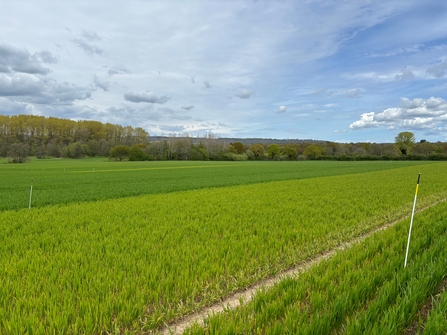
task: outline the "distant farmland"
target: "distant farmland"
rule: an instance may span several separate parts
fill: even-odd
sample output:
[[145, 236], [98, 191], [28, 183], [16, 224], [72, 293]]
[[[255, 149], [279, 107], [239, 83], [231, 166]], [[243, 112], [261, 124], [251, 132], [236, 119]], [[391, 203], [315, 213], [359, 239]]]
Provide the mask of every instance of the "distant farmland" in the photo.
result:
[[[423, 208], [447, 198], [447, 163], [406, 162], [112, 162], [92, 160], [41, 160], [22, 165], [0, 164], [1, 181], [0, 244], [0, 333], [85, 333], [90, 334], [156, 331], [162, 326], [223, 298], [234, 292], [316, 256], [373, 229], [408, 215], [411, 210], [417, 173], [422, 175], [417, 207]], [[288, 280], [281, 284], [281, 294], [274, 288], [230, 316], [224, 314], [211, 319], [205, 328], [195, 327], [190, 333], [263, 333], [285, 333], [282, 320], [290, 320], [289, 329], [303, 329], [303, 333], [315, 333], [318, 329], [348, 333], [384, 331], [385, 319], [399, 324], [396, 334], [415, 320], [418, 309], [440, 284], [445, 276], [446, 258], [440, 246], [445, 245], [445, 202], [418, 214], [410, 265], [404, 271], [403, 260], [408, 220], [333, 259], [294, 281]], [[394, 309], [396, 297], [409, 300], [405, 306]], [[299, 324], [303, 314], [309, 317], [307, 328]], [[28, 210], [31, 180], [33, 184], [32, 207]], [[312, 319], [319, 317], [322, 321], [313, 329]], [[367, 311], [361, 307], [366, 304], [371, 307]], [[433, 316], [440, 309], [434, 305]], [[436, 320], [435, 328], [444, 324]], [[373, 315], [377, 320], [368, 323]]]

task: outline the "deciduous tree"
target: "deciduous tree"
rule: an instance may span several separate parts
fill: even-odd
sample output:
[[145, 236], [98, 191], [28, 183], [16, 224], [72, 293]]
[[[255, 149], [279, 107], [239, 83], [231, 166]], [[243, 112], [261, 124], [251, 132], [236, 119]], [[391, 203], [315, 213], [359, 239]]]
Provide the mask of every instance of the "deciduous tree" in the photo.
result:
[[26, 144], [22, 143], [13, 143], [9, 148], [9, 150], [7, 154], [8, 159], [12, 162], [15, 163], [21, 163], [25, 162], [28, 156], [29, 148], [30, 147]]
[[275, 158], [276, 157], [280, 155], [280, 149], [278, 145], [276, 144], [270, 144], [268, 148], [268, 154], [271, 159], [274, 160]]
[[409, 154], [411, 150], [414, 145], [415, 141], [415, 135], [411, 132], [400, 132], [395, 138], [395, 143], [403, 155]]
[[307, 146], [303, 153], [305, 156], [312, 160], [317, 159], [322, 156], [322, 150], [319, 146], [312, 144], [308, 146]]
[[255, 159], [261, 159], [263, 158], [265, 153], [265, 149], [263, 145], [261, 144], [256, 144], [251, 146], [251, 150], [253, 153], [255, 157]]
[[116, 159], [120, 161], [121, 161], [124, 159], [129, 157], [130, 153], [130, 149], [128, 146], [124, 145], [119, 145], [114, 147], [110, 150], [109, 160], [110, 159]]

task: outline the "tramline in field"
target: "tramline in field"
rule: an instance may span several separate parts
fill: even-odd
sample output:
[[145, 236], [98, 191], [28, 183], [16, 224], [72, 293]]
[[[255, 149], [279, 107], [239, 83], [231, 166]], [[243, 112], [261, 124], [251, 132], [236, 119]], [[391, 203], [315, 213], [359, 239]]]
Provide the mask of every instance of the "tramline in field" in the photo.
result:
[[[383, 166], [348, 165], [339, 167], [344, 173], [333, 173], [334, 165], [311, 165], [303, 165], [310, 170], [318, 166], [321, 171], [308, 173], [307, 178], [300, 178], [300, 162], [296, 162], [294, 173], [289, 165], [278, 167], [278, 171], [290, 169], [288, 180], [274, 181], [274, 165], [262, 166], [266, 182], [256, 182], [256, 177], [247, 184], [219, 187], [210, 182], [212, 187], [115, 199], [119, 192], [109, 196], [107, 200], [63, 204], [27, 209], [0, 211], [0, 298], [0, 328], [13, 334], [26, 332], [43, 333], [53, 332], [98, 334], [104, 332], [154, 331], [161, 326], [267, 277], [271, 276], [374, 228], [409, 214], [414, 188], [414, 175], [424, 174], [424, 192], [419, 193], [418, 204], [421, 208], [447, 197], [447, 163], [407, 164], [387, 169]], [[214, 168], [213, 180], [231, 175], [236, 167]], [[247, 164], [239, 174], [251, 175], [258, 167]], [[430, 235], [441, 238], [444, 232], [426, 225]], [[417, 247], [418, 236], [412, 240], [411, 254], [428, 247]], [[395, 249], [399, 251], [400, 271], [404, 271], [402, 266], [403, 254], [399, 243]], [[380, 265], [374, 253], [369, 253], [367, 259]], [[98, 176], [96, 185], [99, 189], [105, 180]], [[169, 179], [172, 169], [165, 169], [165, 178]], [[324, 299], [325, 294], [319, 292], [315, 299]], [[373, 270], [365, 264], [364, 275]], [[33, 192], [38, 193], [37, 181]], [[338, 266], [346, 267], [341, 259]], [[340, 281], [342, 287], [351, 286]], [[284, 302], [280, 295], [278, 303]], [[202, 167], [201, 174], [207, 176]]]

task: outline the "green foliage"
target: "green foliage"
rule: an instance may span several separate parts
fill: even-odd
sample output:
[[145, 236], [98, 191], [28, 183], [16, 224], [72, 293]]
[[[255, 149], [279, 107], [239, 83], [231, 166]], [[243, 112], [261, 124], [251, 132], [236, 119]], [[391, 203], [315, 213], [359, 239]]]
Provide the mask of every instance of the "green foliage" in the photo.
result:
[[83, 157], [84, 153], [84, 149], [82, 144], [79, 142], [70, 143], [70, 144], [64, 148], [62, 155], [67, 158], [74, 158], [78, 159]]
[[276, 144], [270, 144], [267, 151], [269, 156], [271, 160], [273, 160], [278, 156], [280, 155], [280, 149], [278, 145]]
[[395, 143], [403, 155], [409, 154], [414, 145], [415, 141], [415, 135], [411, 132], [400, 132], [395, 138]]
[[204, 145], [200, 145], [198, 146], [194, 146], [193, 149], [190, 159], [192, 160], [196, 160], [205, 161], [209, 160], [209, 156], [206, 150], [203, 146]]
[[114, 147], [110, 150], [110, 152], [109, 159], [122, 161], [124, 159], [130, 158], [129, 157], [131, 151], [129, 147], [125, 145], [119, 145]]
[[283, 147], [282, 154], [288, 157], [288, 159], [292, 160], [297, 158], [297, 152], [295, 148], [289, 146], [284, 148]]
[[[3, 156], [9, 151], [12, 144], [18, 142], [28, 145], [30, 150], [31, 155], [42, 157], [46, 154], [51, 156], [58, 157], [61, 155], [60, 149], [56, 148], [55, 144], [65, 147], [79, 143], [82, 145], [89, 143], [101, 143], [100, 147], [104, 147], [104, 141], [113, 145], [123, 144], [128, 145], [147, 143], [149, 135], [145, 130], [139, 127], [135, 128], [129, 126], [113, 125], [109, 123], [104, 124], [98, 121], [84, 120], [75, 121], [67, 119], [30, 115], [22, 114], [24, 115], [0, 115], [0, 155]], [[80, 158], [82, 155], [87, 154], [107, 156], [110, 147], [105, 151], [98, 150], [96, 151], [91, 148], [82, 148], [83, 152], [79, 152], [77, 145], [64, 151], [65, 157], [76, 158]]]
[[231, 161], [245, 161], [249, 158], [248, 157], [246, 153], [241, 154], [237, 154], [230, 152], [226, 154], [225, 153], [226, 160]]
[[263, 159], [265, 154], [265, 149], [263, 145], [261, 144], [256, 144], [251, 146], [250, 150], [253, 154], [256, 160], [257, 159]]
[[128, 156], [130, 161], [142, 161], [147, 160], [147, 156], [143, 150], [143, 149], [142, 145], [138, 145], [136, 144], [129, 148], [129, 154]]
[[307, 146], [303, 153], [303, 155], [312, 160], [317, 159], [322, 156], [323, 152], [322, 148], [316, 145], [312, 144], [308, 146]]
[[428, 316], [427, 321], [419, 326], [419, 330], [425, 334], [433, 335], [442, 334], [447, 334], [447, 290], [444, 286], [443, 292], [439, 293], [436, 297], [432, 297], [431, 300], [434, 303], [430, 311]]
[[240, 142], [235, 142], [231, 144], [230, 145], [229, 151], [239, 155], [245, 153], [246, 150], [245, 145]]

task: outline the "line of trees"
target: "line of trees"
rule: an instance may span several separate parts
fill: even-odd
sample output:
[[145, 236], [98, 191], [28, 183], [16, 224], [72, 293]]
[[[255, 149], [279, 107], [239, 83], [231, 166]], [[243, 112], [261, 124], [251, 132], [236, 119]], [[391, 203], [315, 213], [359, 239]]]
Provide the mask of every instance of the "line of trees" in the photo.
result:
[[80, 158], [86, 156], [108, 156], [112, 147], [118, 145], [130, 145], [148, 142], [149, 134], [144, 129], [101, 122], [84, 120], [76, 121], [59, 118], [29, 115], [18, 115], [10, 116], [0, 115], [0, 156], [12, 158], [12, 161], [22, 162], [25, 156], [31, 155], [38, 158], [55, 157]]
[[190, 137], [186, 134], [176, 136], [172, 135], [164, 138], [159, 138], [146, 144], [134, 145], [130, 147], [120, 146], [112, 149], [109, 158], [119, 160], [234, 160], [303, 160], [307, 159], [314, 160], [447, 160], [447, 142], [430, 143], [424, 140], [416, 144], [414, 134], [406, 131], [397, 135], [394, 143], [342, 143], [317, 141], [294, 143], [288, 142], [284, 144], [268, 143], [267, 139], [264, 143], [246, 144], [242, 141], [227, 142], [223, 139], [216, 138], [211, 135], [201, 138]]
[[288, 140], [283, 143], [273, 139], [263, 139], [258, 144], [251, 138], [244, 143], [244, 139], [228, 141], [209, 133], [201, 137], [192, 137], [187, 134], [173, 134], [151, 138], [144, 129], [86, 120], [76, 121], [58, 118], [28, 115], [5, 116], [0, 114], [0, 157], [6, 157], [12, 162], [24, 162], [29, 155], [39, 158], [54, 157], [76, 158], [100, 156], [115, 160], [131, 160], [135, 161], [146, 160], [300, 160], [304, 159], [323, 160], [447, 160], [447, 142], [430, 143], [424, 140], [417, 142], [412, 132], [402, 132], [397, 135], [394, 143], [340, 143], [309, 140], [293, 142]]

